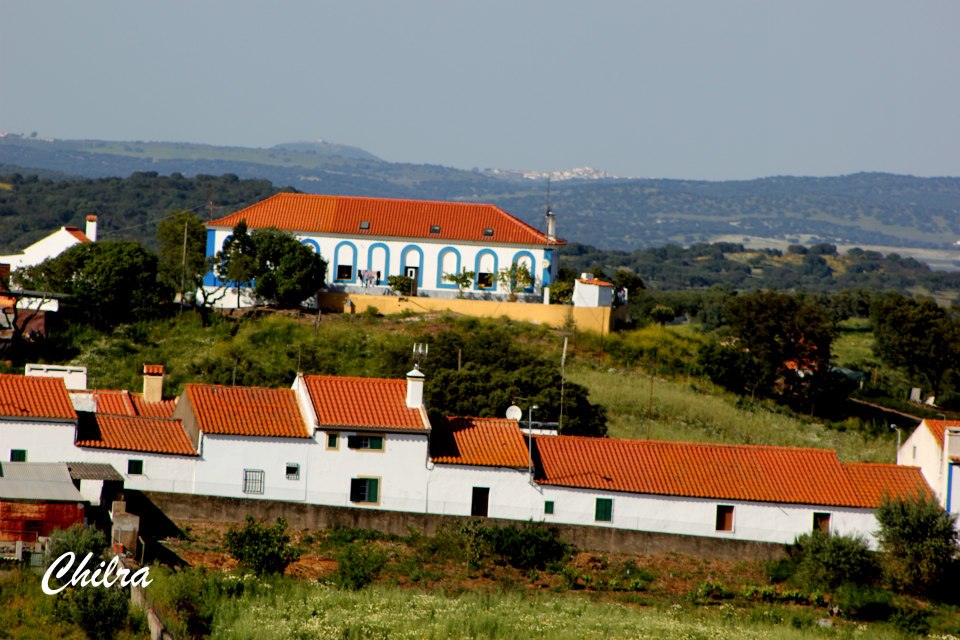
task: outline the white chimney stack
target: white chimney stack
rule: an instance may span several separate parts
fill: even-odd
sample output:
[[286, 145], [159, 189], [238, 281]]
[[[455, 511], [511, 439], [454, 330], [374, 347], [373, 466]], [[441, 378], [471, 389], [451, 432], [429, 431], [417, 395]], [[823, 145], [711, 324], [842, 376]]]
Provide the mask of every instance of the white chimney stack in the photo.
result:
[[407, 386], [406, 395], [406, 407], [413, 409], [420, 408], [423, 404], [423, 389], [425, 376], [419, 369], [418, 365], [415, 365], [413, 370], [409, 371], [406, 375]]
[[86, 218], [86, 223], [85, 234], [91, 242], [96, 242], [97, 238], [97, 215], [87, 215]]
[[554, 241], [556, 240], [556, 217], [554, 213], [548, 208], [546, 212], [546, 235], [549, 240]]

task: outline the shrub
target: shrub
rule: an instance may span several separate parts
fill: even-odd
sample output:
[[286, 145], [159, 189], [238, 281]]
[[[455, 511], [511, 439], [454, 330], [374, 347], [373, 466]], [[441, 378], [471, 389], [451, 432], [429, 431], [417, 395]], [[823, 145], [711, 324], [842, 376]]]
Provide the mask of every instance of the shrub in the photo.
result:
[[834, 602], [841, 610], [843, 614], [852, 619], [868, 622], [885, 620], [889, 618], [893, 612], [892, 601], [893, 595], [888, 591], [874, 587], [866, 587], [853, 584], [845, 584], [836, 591]]
[[88, 587], [86, 588], [70, 588], [58, 595], [55, 613], [57, 619], [79, 625], [92, 640], [109, 640], [122, 628], [126, 626], [129, 613], [129, 598], [120, 587], [108, 588]]
[[858, 536], [831, 535], [820, 532], [814, 532], [798, 536], [789, 551], [796, 565], [795, 581], [808, 590], [828, 589], [833, 590], [847, 582], [861, 585], [873, 584], [879, 576], [879, 566], [873, 553], [864, 539]]
[[955, 515], [947, 514], [932, 497], [917, 497], [908, 499], [889, 499], [884, 501], [875, 513], [880, 526], [878, 536], [883, 556], [884, 569], [892, 584], [899, 589], [922, 595], [940, 597], [949, 595], [949, 580], [960, 568], [957, 558], [958, 535]]
[[70, 551], [74, 552], [77, 557], [75, 561], [79, 562], [88, 553], [93, 553], [95, 557], [99, 557], [107, 546], [106, 537], [100, 530], [92, 527], [86, 527], [76, 524], [64, 530], [59, 530], [52, 533], [47, 548], [50, 561], [54, 560], [64, 553]]
[[333, 576], [334, 583], [340, 588], [352, 590], [359, 590], [371, 583], [379, 574], [386, 563], [386, 554], [375, 547], [356, 542], [352, 542], [340, 550], [335, 556], [338, 566]]
[[529, 521], [520, 525], [510, 525], [502, 527], [486, 527], [485, 537], [489, 540], [493, 552], [503, 557], [510, 565], [520, 569], [543, 569], [549, 564], [560, 562], [569, 554], [570, 547], [560, 539], [559, 530], [555, 527], [540, 525]]
[[287, 523], [284, 519], [278, 517], [274, 525], [268, 526], [256, 521], [253, 517], [248, 515], [243, 529], [230, 528], [225, 535], [225, 544], [230, 554], [242, 565], [259, 575], [282, 573], [289, 564], [299, 559], [300, 551], [290, 545], [290, 536], [286, 533]]

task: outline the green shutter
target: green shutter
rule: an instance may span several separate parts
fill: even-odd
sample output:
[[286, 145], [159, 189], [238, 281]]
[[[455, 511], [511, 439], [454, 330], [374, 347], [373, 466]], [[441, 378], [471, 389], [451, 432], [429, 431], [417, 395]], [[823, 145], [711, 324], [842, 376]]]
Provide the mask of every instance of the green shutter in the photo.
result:
[[26, 462], [27, 456], [27, 450], [11, 449], [10, 460], [12, 462]]
[[367, 479], [367, 494], [368, 502], [374, 503], [378, 502], [379, 496], [379, 479]]
[[545, 504], [544, 509], [544, 513], [547, 514], [554, 514], [554, 501], [546, 501]]
[[334, 433], [327, 433], [327, 447], [333, 449], [338, 447], [338, 434]]
[[384, 441], [383, 436], [369, 436], [369, 449], [374, 450], [383, 450], [384, 446]]
[[596, 501], [595, 520], [598, 521], [607, 522], [612, 521], [612, 499], [606, 498], [597, 498]]

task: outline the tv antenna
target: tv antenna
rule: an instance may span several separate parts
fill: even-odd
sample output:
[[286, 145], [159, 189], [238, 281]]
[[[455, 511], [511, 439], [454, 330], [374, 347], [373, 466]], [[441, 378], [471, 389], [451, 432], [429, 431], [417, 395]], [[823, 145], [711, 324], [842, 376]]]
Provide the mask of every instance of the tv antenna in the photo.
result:
[[427, 358], [429, 346], [427, 343], [414, 343], [412, 350], [412, 353], [416, 368], [419, 369], [419, 366], [422, 360]]

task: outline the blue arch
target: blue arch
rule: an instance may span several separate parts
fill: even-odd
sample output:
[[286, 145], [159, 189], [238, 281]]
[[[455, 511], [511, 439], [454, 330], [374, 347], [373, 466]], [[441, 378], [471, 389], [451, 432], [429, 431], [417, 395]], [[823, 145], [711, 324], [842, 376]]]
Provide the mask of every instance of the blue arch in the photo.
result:
[[[423, 266], [424, 258], [422, 249], [415, 245], [407, 245], [401, 252], [401, 275], [406, 275], [406, 266], [416, 266], [418, 269], [418, 279], [417, 286], [422, 288], [423, 282]], [[418, 263], [414, 265], [407, 263], [407, 257], [409, 252], [416, 252], [418, 255]]]
[[378, 242], [370, 245], [368, 249], [367, 262], [367, 269], [373, 270], [373, 250], [379, 248], [383, 248], [385, 252], [384, 271], [376, 284], [386, 283], [389, 276], [390, 268], [390, 251], [389, 246], [382, 242]]
[[[212, 229], [207, 229], [206, 246], [206, 257], [211, 258], [216, 255], [216, 238], [215, 240], [216, 231]], [[212, 269], [205, 274], [203, 284], [207, 286], [222, 286], [224, 283], [218, 279]]]
[[529, 270], [533, 281], [530, 286], [523, 291], [528, 292], [533, 292], [537, 276], [537, 265], [533, 255], [529, 251], [521, 250], [515, 254], [512, 260], [512, 264], [519, 264], [519, 260], [525, 257], [529, 259], [530, 268]]
[[456, 248], [448, 246], [441, 249], [438, 255], [436, 283], [437, 288], [455, 289], [458, 288], [456, 284], [443, 281], [443, 264], [445, 255], [452, 252], [456, 255], [456, 265], [454, 273], [458, 275], [461, 271], [462, 261], [460, 252]]
[[[475, 260], [474, 288], [483, 291], [497, 291], [497, 280], [499, 269], [499, 263], [497, 253], [490, 249], [483, 249], [477, 253]], [[493, 257], [492, 287], [479, 287], [480, 266], [483, 256], [488, 254]]]
[[320, 248], [319, 244], [314, 240], [309, 238], [305, 238], [300, 240], [301, 244], [310, 247], [316, 255], [320, 255]]
[[546, 249], [544, 252], [544, 259], [547, 264], [543, 269], [542, 278], [542, 286], [546, 287], [552, 285], [552, 278], [551, 273], [552, 269], [553, 251], [552, 249]]
[[[337, 244], [334, 250], [334, 267], [332, 275], [332, 280], [336, 282], [356, 282], [357, 276], [357, 246], [352, 242], [344, 240]], [[341, 279], [337, 277], [340, 265], [348, 263], [342, 263], [339, 261], [340, 257], [340, 249], [346, 245], [352, 252], [352, 259], [350, 263], [351, 268], [351, 278], [347, 279]]]

